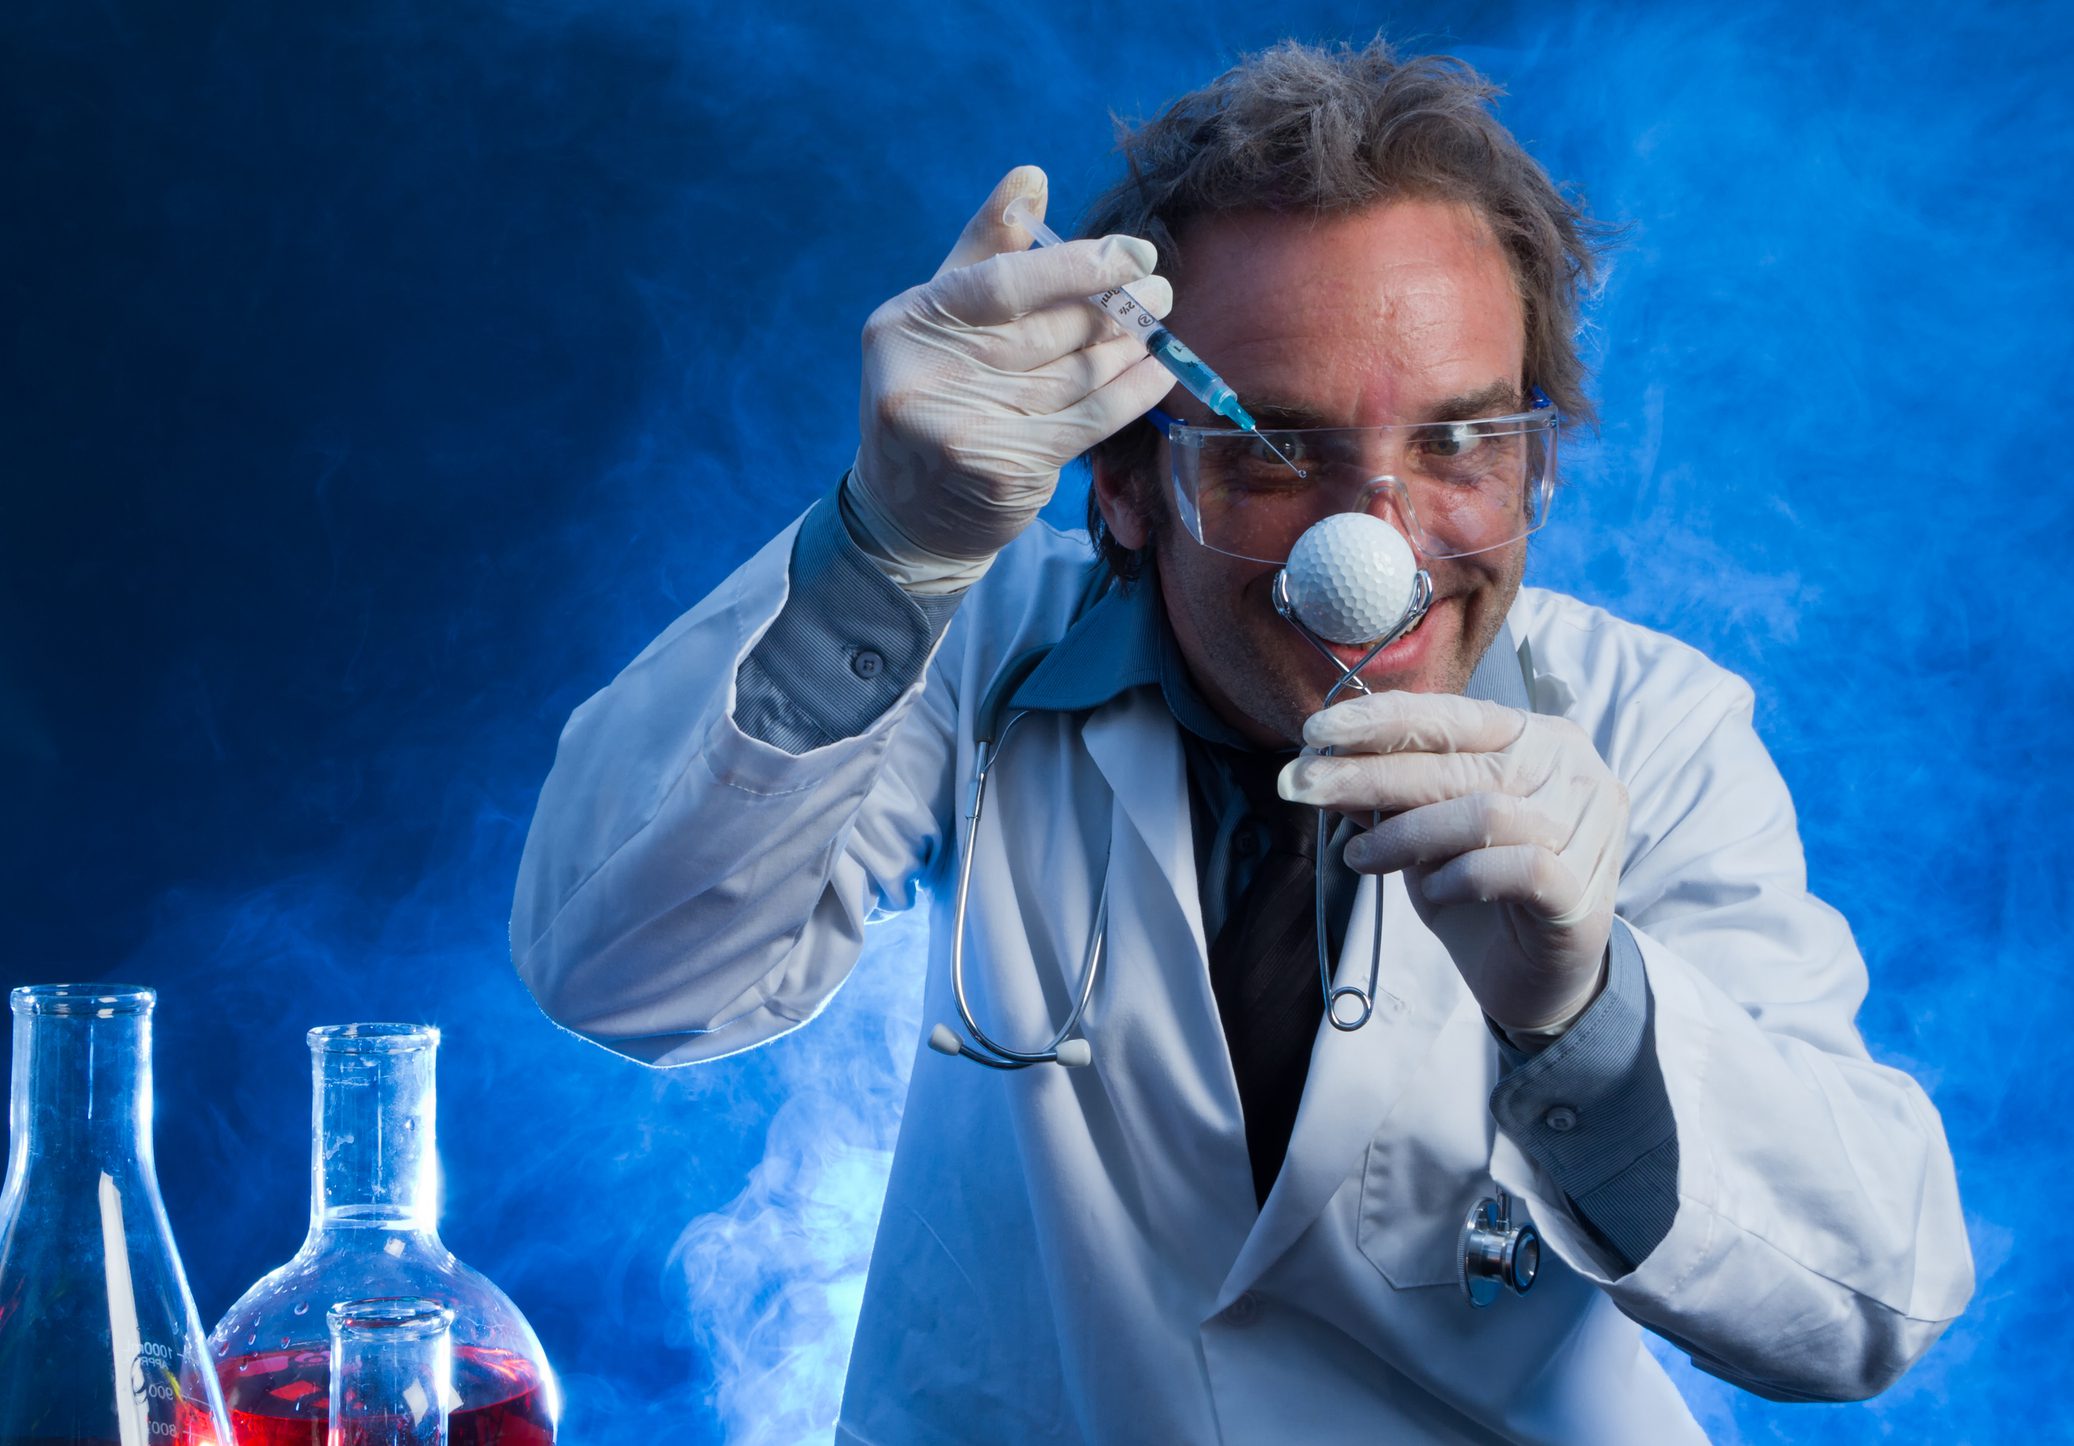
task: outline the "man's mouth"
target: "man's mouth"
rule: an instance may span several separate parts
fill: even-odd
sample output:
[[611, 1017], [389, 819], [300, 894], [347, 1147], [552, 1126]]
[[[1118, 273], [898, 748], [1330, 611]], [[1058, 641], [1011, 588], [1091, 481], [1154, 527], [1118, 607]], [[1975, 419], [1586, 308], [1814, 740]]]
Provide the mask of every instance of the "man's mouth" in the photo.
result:
[[1344, 669], [1351, 670], [1360, 665], [1364, 680], [1382, 681], [1415, 667], [1422, 661], [1432, 640], [1433, 630], [1428, 625], [1442, 608], [1450, 605], [1450, 600], [1440, 599], [1435, 601], [1414, 627], [1375, 655], [1365, 666], [1361, 666], [1373, 645], [1328, 644], [1329, 650]]

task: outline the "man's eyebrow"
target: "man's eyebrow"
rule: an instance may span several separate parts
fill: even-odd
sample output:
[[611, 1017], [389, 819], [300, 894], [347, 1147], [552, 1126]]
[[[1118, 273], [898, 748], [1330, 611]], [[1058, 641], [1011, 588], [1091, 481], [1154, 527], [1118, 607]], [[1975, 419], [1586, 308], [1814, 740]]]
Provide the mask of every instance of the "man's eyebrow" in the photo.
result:
[[1516, 382], [1498, 381], [1476, 391], [1444, 399], [1425, 409], [1425, 415], [1418, 420], [1440, 422], [1469, 420], [1481, 417], [1518, 413], [1525, 410], [1525, 401]]
[[[1279, 402], [1248, 393], [1244, 399], [1248, 412], [1260, 427], [1270, 430], [1287, 430], [1340, 427], [1346, 425], [1344, 421], [1298, 402]], [[1219, 429], [1236, 426], [1221, 417], [1212, 416], [1201, 422], [1190, 421], [1184, 414], [1183, 419], [1188, 425]]]
[[1271, 401], [1256, 401], [1248, 408], [1260, 425], [1272, 430], [1290, 430], [1345, 426], [1344, 420], [1330, 417], [1314, 408], [1297, 403], [1283, 403]]

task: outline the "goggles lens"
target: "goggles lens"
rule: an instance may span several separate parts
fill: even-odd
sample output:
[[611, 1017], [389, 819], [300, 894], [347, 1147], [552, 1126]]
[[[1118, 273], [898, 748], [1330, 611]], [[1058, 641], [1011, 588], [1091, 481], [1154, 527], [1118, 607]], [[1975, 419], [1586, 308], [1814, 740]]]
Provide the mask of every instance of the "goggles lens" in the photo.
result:
[[[1399, 527], [1427, 557], [1465, 556], [1502, 547], [1539, 529], [1546, 519], [1553, 489], [1559, 417], [1552, 408], [1505, 417], [1387, 426], [1250, 432], [1175, 424], [1167, 429], [1177, 510], [1197, 542], [1220, 552], [1265, 563], [1283, 563], [1304, 531], [1327, 516], [1343, 512], [1375, 512]], [[1299, 477], [1278, 451], [1306, 475]]]

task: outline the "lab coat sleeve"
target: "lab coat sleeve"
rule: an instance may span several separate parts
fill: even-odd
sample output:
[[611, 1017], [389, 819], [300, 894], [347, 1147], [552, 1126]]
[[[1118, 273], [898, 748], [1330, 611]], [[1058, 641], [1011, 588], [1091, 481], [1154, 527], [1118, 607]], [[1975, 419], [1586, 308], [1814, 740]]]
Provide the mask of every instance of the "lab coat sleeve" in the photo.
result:
[[[1565, 1261], [1603, 1287], [1626, 1313], [1688, 1351], [1698, 1366], [1772, 1399], [1861, 1399], [1885, 1389], [1930, 1345], [1967, 1302], [1974, 1278], [1950, 1154], [1936, 1110], [1910, 1076], [1872, 1061], [1853, 1023], [1866, 989], [1866, 969], [1842, 917], [1808, 893], [1794, 811], [1782, 778], [1754, 732], [1749, 687], [1718, 672], [1699, 702], [1657, 738], [1598, 740], [1631, 794], [1631, 835], [1617, 904], [1648, 972], [1655, 1049], [1675, 1117], [1679, 1160], [1675, 1224], [1646, 1260], [1625, 1274], [1571, 1214], [1556, 1183], [1514, 1140], [1500, 1136], [1493, 1164], [1500, 1181], [1528, 1197], [1545, 1238]], [[1579, 1109], [1565, 1128], [1575, 1137], [1600, 1127], [1591, 1110]]]
[[668, 629], [602, 691], [578, 708], [564, 730], [524, 848], [512, 917], [513, 959], [522, 978], [549, 1016], [603, 1045], [654, 1064], [678, 1064], [719, 1057], [763, 1042], [811, 1018], [841, 984], [858, 956], [865, 919], [875, 906], [906, 907], [947, 830], [954, 709], [950, 682], [936, 662], [891, 699], [863, 731], [796, 753], [754, 736], [736, 721], [738, 670], [775, 623], [788, 597], [795, 524]]

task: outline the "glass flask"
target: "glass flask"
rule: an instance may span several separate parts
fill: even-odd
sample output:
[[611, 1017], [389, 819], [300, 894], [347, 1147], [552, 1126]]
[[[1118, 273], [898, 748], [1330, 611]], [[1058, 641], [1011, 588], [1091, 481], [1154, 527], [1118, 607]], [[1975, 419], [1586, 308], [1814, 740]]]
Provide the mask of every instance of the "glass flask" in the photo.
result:
[[339, 1302], [327, 1312], [331, 1339], [328, 1446], [448, 1446], [449, 1405], [452, 1388], [451, 1328], [455, 1316], [451, 1309], [420, 1297]]
[[223, 1406], [159, 1193], [153, 1160], [150, 1025], [155, 993], [144, 987], [105, 984], [23, 986], [10, 991], [14, 1036], [8, 1169], [0, 1201], [0, 1446], [53, 1446], [59, 1442], [117, 1446], [226, 1446], [230, 1439]]
[[447, 1250], [437, 1234], [438, 1162], [434, 1131], [436, 1028], [402, 1024], [355, 1024], [310, 1030], [314, 1080], [311, 1225], [295, 1257], [259, 1280], [220, 1321], [210, 1338], [237, 1446], [326, 1446], [329, 1388], [328, 1312], [335, 1303], [381, 1297], [422, 1297], [452, 1309], [453, 1399], [449, 1431], [452, 1446], [541, 1446], [554, 1440], [559, 1412], [558, 1389], [537, 1337], [518, 1310], [498, 1288]]

